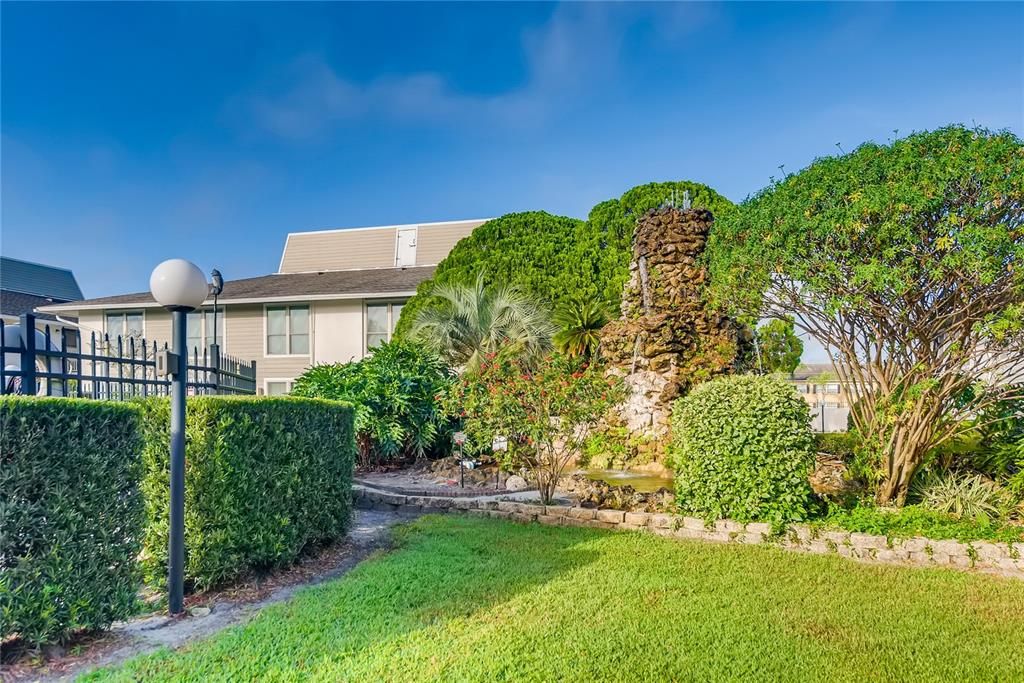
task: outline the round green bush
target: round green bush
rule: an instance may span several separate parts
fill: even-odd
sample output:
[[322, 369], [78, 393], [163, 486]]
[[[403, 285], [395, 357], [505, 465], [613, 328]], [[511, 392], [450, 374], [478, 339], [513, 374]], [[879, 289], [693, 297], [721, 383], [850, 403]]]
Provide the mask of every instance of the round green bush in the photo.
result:
[[446, 455], [449, 444], [447, 419], [440, 413], [436, 399], [451, 383], [453, 375], [438, 356], [419, 344], [400, 340], [395, 340], [375, 347], [372, 354], [357, 362], [317, 365], [309, 368], [297, 379], [291, 392], [293, 396], [348, 401], [356, 408], [355, 425], [360, 466], [368, 466], [406, 459]]
[[674, 469], [678, 503], [684, 512], [709, 519], [729, 518], [743, 522], [756, 520], [777, 523], [802, 520], [808, 517], [811, 494], [808, 477], [814, 463], [814, 450], [808, 405], [789, 385], [777, 378], [766, 376], [731, 376], [716, 379], [700, 385], [676, 403], [673, 411], [670, 462]]

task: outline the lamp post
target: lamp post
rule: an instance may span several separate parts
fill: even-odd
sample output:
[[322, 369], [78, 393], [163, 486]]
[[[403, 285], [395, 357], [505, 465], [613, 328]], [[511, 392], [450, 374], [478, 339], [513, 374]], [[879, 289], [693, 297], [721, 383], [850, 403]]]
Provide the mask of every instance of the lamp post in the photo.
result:
[[218, 298], [223, 289], [223, 279], [221, 273], [216, 269], [212, 269], [211, 274], [210, 293], [214, 298], [213, 338], [213, 342], [210, 347], [211, 364], [214, 369], [214, 377], [215, 383], [219, 386], [219, 373], [220, 359], [218, 338], [217, 334]]
[[169, 614], [174, 615], [183, 612], [184, 540], [185, 451], [185, 387], [187, 371], [187, 313], [201, 306], [210, 291], [202, 270], [190, 262], [182, 259], [171, 259], [161, 263], [153, 270], [150, 280], [150, 289], [156, 301], [172, 313], [172, 351], [166, 355], [166, 368], [171, 377], [170, 470], [169, 551], [168, 560], [168, 598]]

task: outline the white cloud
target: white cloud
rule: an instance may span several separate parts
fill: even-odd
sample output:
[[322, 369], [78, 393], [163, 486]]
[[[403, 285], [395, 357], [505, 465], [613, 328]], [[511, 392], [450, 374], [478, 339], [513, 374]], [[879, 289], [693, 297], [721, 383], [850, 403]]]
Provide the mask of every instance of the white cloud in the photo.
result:
[[427, 72], [377, 78], [363, 84], [338, 73], [321, 55], [303, 54], [287, 67], [279, 83], [243, 95], [232, 102], [257, 129], [289, 140], [314, 139], [337, 125], [366, 118], [412, 124], [439, 124], [462, 125], [468, 122], [506, 126], [528, 126], [539, 123], [572, 98], [581, 96], [594, 81], [610, 79], [615, 74], [626, 28], [638, 21], [651, 19], [658, 34], [677, 38], [707, 21], [708, 13], [698, 5], [629, 7], [620, 4], [561, 4], [544, 25], [523, 31], [521, 42], [527, 66], [527, 77], [522, 86], [500, 94], [482, 95], [460, 92], [437, 73]]

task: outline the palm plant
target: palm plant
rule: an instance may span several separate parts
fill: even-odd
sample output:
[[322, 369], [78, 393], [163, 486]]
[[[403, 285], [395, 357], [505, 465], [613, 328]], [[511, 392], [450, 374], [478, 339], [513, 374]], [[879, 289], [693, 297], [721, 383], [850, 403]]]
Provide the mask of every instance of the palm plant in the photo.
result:
[[609, 321], [608, 304], [595, 297], [573, 297], [557, 309], [554, 316], [554, 322], [560, 329], [554, 336], [553, 340], [558, 350], [569, 357], [591, 357], [597, 354], [600, 343], [600, 331]]
[[551, 349], [551, 338], [555, 330], [545, 310], [537, 305], [533, 298], [514, 286], [488, 287], [482, 272], [470, 283], [448, 283], [431, 291], [438, 304], [420, 311], [413, 325], [411, 336], [439, 354], [452, 366], [467, 371], [476, 371], [485, 357], [494, 354], [505, 354], [531, 360], [541, 357]]

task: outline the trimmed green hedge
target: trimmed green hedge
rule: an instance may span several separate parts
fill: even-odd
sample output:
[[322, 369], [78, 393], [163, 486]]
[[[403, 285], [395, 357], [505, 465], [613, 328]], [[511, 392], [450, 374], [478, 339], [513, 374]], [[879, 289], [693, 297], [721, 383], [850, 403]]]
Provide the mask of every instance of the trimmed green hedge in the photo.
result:
[[[186, 434], [186, 580], [199, 590], [235, 578], [253, 569], [265, 569], [290, 564], [308, 547], [344, 536], [351, 516], [351, 483], [355, 453], [354, 410], [349, 404], [318, 399], [255, 397], [193, 397], [188, 399]], [[145, 444], [143, 489], [147, 519], [142, 562], [147, 581], [160, 586], [166, 579], [169, 490], [169, 401], [163, 398], [139, 401], [144, 413]]]
[[814, 464], [814, 444], [807, 403], [785, 381], [774, 377], [745, 375], [718, 378], [700, 385], [675, 403], [672, 420], [672, 463], [674, 467], [678, 501], [683, 511], [708, 519], [730, 518], [745, 522], [755, 520], [779, 523], [806, 519], [810, 511], [811, 492], [808, 476]]
[[34, 644], [57, 641], [78, 630], [106, 628], [112, 621], [128, 617], [134, 610], [139, 578], [137, 561], [144, 515], [139, 486], [142, 446], [139, 411], [135, 406], [112, 402], [58, 398], [10, 397], [0, 397], [0, 640], [15, 634]]

